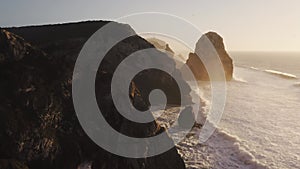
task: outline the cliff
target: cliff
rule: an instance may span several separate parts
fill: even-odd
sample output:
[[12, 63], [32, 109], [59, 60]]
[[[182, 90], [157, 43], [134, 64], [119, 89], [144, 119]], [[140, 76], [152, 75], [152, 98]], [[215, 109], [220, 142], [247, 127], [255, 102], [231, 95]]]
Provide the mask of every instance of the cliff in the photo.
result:
[[[74, 64], [81, 49], [84, 44], [91, 35], [104, 25], [110, 22], [107, 21], [92, 21], [88, 22], [72, 23], [53, 25], [35, 26], [31, 26], [15, 28], [7, 28], [5, 29], [20, 36], [30, 43], [47, 53], [49, 57], [59, 60], [69, 69], [73, 69]], [[177, 105], [181, 104], [179, 89], [174, 79], [166, 73], [160, 71], [153, 70], [149, 71], [144, 71], [142, 77], [140, 73], [134, 78], [137, 86], [144, 87], [141, 91], [142, 95], [145, 96], [145, 100], [148, 101], [148, 93], [154, 88], [162, 89], [168, 95], [168, 103]], [[115, 47], [110, 50], [111, 55], [117, 55], [120, 57], [111, 57], [113, 65], [112, 67], [116, 67], [125, 57], [138, 50], [156, 47], [141, 37], [135, 36], [136, 37], [128, 38], [118, 44], [120, 46]], [[187, 91], [184, 92], [187, 104], [192, 101], [189, 95], [190, 90], [188, 86], [186, 86]], [[133, 31], [129, 25], [123, 25], [122, 26], [129, 31]], [[175, 69], [172, 73], [181, 73]], [[113, 72], [114, 68], [108, 71]], [[150, 79], [146, 81], [143, 79]]]
[[[109, 22], [102, 21], [41, 26], [14, 28], [9, 28], [0, 32], [0, 88], [1, 92], [0, 117], [0, 168], [20, 168], [24, 169], [51, 168], [76, 168], [81, 164], [88, 162], [92, 168], [108, 168], [112, 169], [123, 168], [144, 168], [151, 169], [158, 168], [165, 169], [186, 168], [175, 147], [164, 153], [153, 157], [135, 159], [122, 157], [109, 153], [96, 145], [85, 133], [79, 124], [73, 108], [71, 86], [74, 64], [80, 50], [87, 39], [98, 29]], [[103, 109], [105, 119], [114, 129], [126, 135], [137, 137], [147, 137], [156, 135], [166, 130], [154, 122], [143, 124], [135, 123], [124, 118], [111, 103], [110, 84], [113, 73], [118, 64], [130, 54], [139, 50], [154, 47], [150, 43], [136, 35], [122, 41], [112, 48], [103, 61], [104, 65], [98, 70], [96, 80], [96, 94], [98, 103]], [[146, 110], [149, 106], [148, 95], [152, 89], [160, 88], [166, 92], [169, 104], [180, 104], [178, 87], [174, 79], [163, 72], [148, 70], [139, 74], [133, 81], [129, 88], [129, 93], [132, 99], [138, 101], [136, 106]], [[133, 31], [129, 26], [120, 24], [124, 31]], [[145, 154], [147, 147], [145, 143]]]

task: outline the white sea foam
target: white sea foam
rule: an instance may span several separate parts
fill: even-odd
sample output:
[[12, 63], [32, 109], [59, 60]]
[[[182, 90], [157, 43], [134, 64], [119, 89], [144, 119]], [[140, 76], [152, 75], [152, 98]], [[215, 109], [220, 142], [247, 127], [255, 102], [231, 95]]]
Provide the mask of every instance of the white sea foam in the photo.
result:
[[242, 142], [237, 136], [234, 136], [224, 131], [217, 130], [212, 138], [209, 140], [208, 145], [213, 147], [217, 153], [216, 152], [218, 159], [216, 160], [221, 161], [222, 165], [217, 168], [230, 168], [230, 166], [235, 165], [237, 169], [238, 168], [257, 169], [267, 168], [267, 167], [259, 162], [249, 151], [244, 148], [246, 145], [241, 146]]
[[227, 106], [225, 109], [222, 120], [219, 126], [226, 131], [239, 137], [238, 141], [240, 148], [251, 153], [259, 163], [266, 165], [270, 168], [278, 169], [287, 168], [296, 169], [300, 168], [299, 158], [300, 160], [300, 144], [299, 140], [300, 136], [299, 132], [300, 128], [299, 122], [300, 116], [298, 112], [300, 105], [298, 90], [295, 90], [292, 86], [295, 82], [287, 78], [278, 79], [267, 74], [263, 71], [258, 71], [245, 68], [235, 67], [238, 76], [248, 81], [248, 85], [241, 85], [230, 81], [228, 84]]
[[295, 83], [294, 84], [295, 87], [300, 87], [300, 82], [297, 82]]
[[214, 133], [207, 142], [203, 144], [199, 144], [198, 136], [201, 131], [202, 130], [198, 128], [194, 128], [191, 132], [192, 134], [188, 138], [181, 142], [177, 145], [179, 152], [183, 158], [188, 169], [208, 168], [221, 169], [229, 168], [234, 169], [266, 169], [267, 167], [259, 162], [251, 153], [243, 148], [240, 144], [241, 141], [238, 138], [218, 129]]
[[[221, 169], [225, 168], [242, 169], [270, 168], [275, 169], [289, 168], [294, 169], [300, 168], [300, 140], [300, 126], [298, 122], [300, 115], [298, 111], [300, 107], [299, 95], [295, 92], [299, 92], [293, 86], [300, 86], [300, 82], [295, 83], [286, 77], [279, 79], [265, 73], [275, 74], [272, 72], [267, 72], [262, 69], [257, 69], [241, 67], [235, 67], [235, 71], [234, 80], [227, 83], [228, 91], [226, 107], [221, 121], [217, 129], [208, 141], [203, 144], [199, 144], [199, 135], [200, 129], [195, 128], [191, 131], [192, 135], [177, 145], [179, 153], [181, 154], [186, 164], [188, 169], [206, 168]], [[202, 84], [200, 92], [198, 93], [199, 97], [203, 97], [207, 98], [204, 110], [210, 107], [209, 96], [209, 84]], [[240, 78], [247, 82], [247, 86], [238, 79]], [[171, 131], [172, 133], [183, 134], [177, 131]], [[169, 112], [170, 116], [164, 117], [169, 119], [173, 113]], [[203, 112], [203, 117], [206, 118], [206, 111]]]
[[255, 70], [259, 70], [259, 68], [254, 67], [250, 67], [250, 69]]
[[244, 79], [239, 77], [237, 77], [234, 73], [233, 77], [233, 81], [241, 83], [247, 83], [249, 82]]
[[282, 72], [275, 70], [266, 69], [265, 71], [264, 69], [265, 72], [276, 75], [283, 78], [290, 79], [297, 79], [297, 76], [289, 73]]
[[[239, 138], [231, 135], [217, 128], [217, 129], [207, 142], [200, 144], [199, 141], [199, 136], [201, 129], [195, 126], [186, 138], [177, 145], [179, 152], [184, 160], [186, 165], [188, 169], [208, 168], [221, 169], [228, 168], [237, 169], [241, 168], [246, 169], [263, 169], [268, 168], [262, 164], [248, 151], [241, 146], [241, 142]], [[180, 107], [174, 107], [166, 110], [162, 115], [157, 121], [162, 125], [167, 126], [174, 121], [177, 116], [176, 115], [179, 111]], [[173, 139], [176, 140], [181, 137], [182, 134], [186, 134], [185, 132], [181, 132], [179, 128], [174, 127], [169, 132]], [[202, 110], [200, 113], [201, 114], [205, 113]]]

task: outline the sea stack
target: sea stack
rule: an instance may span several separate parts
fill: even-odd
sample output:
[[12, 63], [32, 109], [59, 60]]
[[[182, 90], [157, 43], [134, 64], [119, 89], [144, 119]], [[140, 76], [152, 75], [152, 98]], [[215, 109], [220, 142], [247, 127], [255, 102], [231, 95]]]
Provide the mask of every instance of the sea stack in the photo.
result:
[[208, 73], [203, 63], [199, 58], [198, 56], [201, 55], [201, 57], [210, 57], [210, 55], [212, 55], [214, 51], [211, 50], [207, 44], [207, 39], [210, 41], [218, 55], [223, 65], [226, 80], [228, 81], [232, 79], [233, 71], [233, 62], [232, 60], [226, 51], [223, 39], [220, 35], [215, 32], [209, 32], [205, 34], [198, 40], [194, 53], [190, 53], [188, 59], [186, 63], [190, 68], [194, 75], [197, 80], [205, 81], [209, 81], [210, 79], [208, 75]]

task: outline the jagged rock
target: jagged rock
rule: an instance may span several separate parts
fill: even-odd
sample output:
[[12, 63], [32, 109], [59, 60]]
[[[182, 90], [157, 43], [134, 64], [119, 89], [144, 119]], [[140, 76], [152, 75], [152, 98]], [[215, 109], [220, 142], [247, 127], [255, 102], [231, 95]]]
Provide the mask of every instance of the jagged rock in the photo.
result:
[[232, 60], [226, 51], [224, 46], [223, 39], [221, 36], [214, 32], [208, 32], [199, 39], [196, 45], [195, 53], [190, 53], [188, 59], [186, 63], [190, 68], [194, 74], [195, 78], [198, 80], [206, 81], [210, 80], [206, 69], [203, 63], [199, 58], [198, 56], [206, 57], [210, 57], [214, 53], [212, 51], [208, 49], [207, 42], [206, 40], [208, 39], [214, 47], [223, 65], [226, 80], [231, 80], [233, 75], [233, 62]]
[[[6, 158], [12, 158], [25, 163], [31, 168], [49, 168], [61, 159], [57, 158], [62, 151], [63, 145], [60, 140], [64, 134], [68, 135], [64, 128], [68, 124], [73, 120], [68, 118], [72, 110], [66, 107], [70, 106], [70, 96], [62, 95], [69, 90], [64, 89], [66, 82], [60, 78], [59, 74], [63, 75], [63, 73], [55, 61], [49, 59], [46, 54], [36, 49], [16, 35], [0, 29], [2, 36], [0, 38], [0, 44], [8, 44], [1, 54], [6, 58], [0, 64], [0, 78], [1, 84], [0, 88], [1, 92], [0, 119], [0, 156]], [[75, 123], [70, 126], [77, 126]], [[73, 166], [77, 166], [76, 161]]]
[[[0, 63], [0, 97], [2, 101], [0, 105], [0, 158], [13, 158], [32, 169], [43, 168], [77, 168], [81, 163], [91, 162], [92, 168], [108, 168], [112, 169], [123, 168], [143, 168], [150, 169], [159, 168], [180, 169], [186, 167], [175, 147], [164, 153], [153, 157], [136, 159], [121, 157], [110, 153], [97, 146], [83, 131], [76, 117], [72, 101], [71, 86], [74, 63], [83, 44], [96, 30], [108, 22], [86, 22], [82, 23], [18, 28], [8, 29], [29, 40], [29, 43], [15, 34], [1, 30], [0, 42], [1, 46], [0, 53], [2, 59]], [[105, 57], [104, 64], [98, 71], [96, 79], [96, 94], [99, 107], [103, 107], [103, 114], [110, 125], [118, 131], [130, 136], [141, 137], [153, 136], [166, 130], [154, 122], [143, 124], [131, 122], [119, 114], [113, 105], [110, 92], [110, 80], [117, 65], [132, 52], [154, 46], [138, 36], [133, 36], [117, 44]], [[147, 93], [155, 87], [163, 85], [169, 85], [168, 90], [170, 95], [176, 87], [172, 87], [174, 80], [160, 72], [150, 72], [139, 75], [129, 87], [129, 95], [136, 105], [146, 110], [149, 106]], [[149, 82], [145, 88], [143, 78], [155, 75], [156, 81]], [[133, 31], [129, 26], [119, 24], [127, 31]], [[171, 103], [178, 103], [178, 100], [171, 100]], [[32, 47], [36, 45], [39, 49]]]

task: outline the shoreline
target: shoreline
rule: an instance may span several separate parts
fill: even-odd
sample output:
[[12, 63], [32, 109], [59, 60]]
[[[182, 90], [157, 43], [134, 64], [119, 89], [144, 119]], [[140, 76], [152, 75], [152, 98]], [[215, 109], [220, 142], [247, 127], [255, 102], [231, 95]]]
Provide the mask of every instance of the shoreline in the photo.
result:
[[[268, 169], [268, 167], [262, 164], [249, 152], [243, 148], [242, 148], [240, 140], [238, 138], [227, 133], [218, 128], [216, 130], [209, 140], [204, 143], [199, 143], [199, 134], [201, 130], [200, 125], [192, 129], [186, 136], [186, 138], [180, 141], [176, 146], [178, 152], [181, 156], [185, 163], [187, 169], [194, 169], [205, 168], [216, 169], [231, 168], [236, 169], [240, 168], [253, 169]], [[157, 120], [160, 125], [169, 126], [169, 123], [173, 125], [174, 119], [179, 112], [180, 107], [168, 107], [163, 115], [157, 119]], [[181, 134], [180, 131], [176, 131], [176, 126], [174, 131], [168, 131], [174, 140], [177, 136]], [[171, 117], [170, 114], [174, 114]]]

